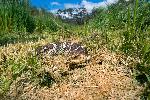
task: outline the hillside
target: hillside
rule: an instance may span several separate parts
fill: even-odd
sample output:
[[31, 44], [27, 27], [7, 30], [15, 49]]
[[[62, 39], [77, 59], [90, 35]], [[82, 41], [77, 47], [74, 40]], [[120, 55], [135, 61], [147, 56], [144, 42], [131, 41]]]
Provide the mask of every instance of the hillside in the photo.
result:
[[[81, 15], [73, 15], [74, 19], [62, 19], [58, 16], [54, 15], [43, 8], [39, 9], [27, 4], [29, 2], [23, 2], [20, 0], [3, 0], [0, 7], [0, 99], [3, 100], [75, 100], [150, 100], [150, 5], [149, 1], [135, 0], [124, 1], [126, 0], [120, 0], [114, 4], [109, 5], [105, 8], [100, 7], [93, 10], [91, 14]], [[61, 10], [62, 13], [69, 11], [72, 14], [71, 10]], [[85, 11], [87, 9], [81, 8]]]

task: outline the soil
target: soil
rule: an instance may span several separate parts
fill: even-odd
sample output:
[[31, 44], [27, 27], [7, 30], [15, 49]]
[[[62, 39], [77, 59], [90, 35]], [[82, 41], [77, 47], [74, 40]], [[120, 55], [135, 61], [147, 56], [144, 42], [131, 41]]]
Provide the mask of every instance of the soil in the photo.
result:
[[[45, 55], [40, 61], [43, 65], [42, 67], [36, 70], [36, 75], [37, 79], [32, 79], [31, 76], [32, 70], [25, 72], [12, 83], [9, 90], [5, 96], [0, 100], [140, 100], [140, 96], [143, 90], [142, 86], [138, 85], [137, 81], [134, 79], [132, 70], [131, 69], [129, 63], [130, 60], [125, 60], [125, 57], [121, 54], [117, 54], [108, 50], [103, 48], [98, 50], [94, 53], [90, 52], [90, 60], [86, 61], [84, 56], [80, 55], [81, 56], [71, 56], [59, 55], [51, 57]], [[40, 41], [33, 45], [33, 43], [11, 45], [7, 47], [1, 49], [1, 53], [5, 51], [5, 55], [12, 58], [21, 57], [21, 55], [27, 55], [28, 52], [34, 51], [35, 45], [49, 43], [46, 41]], [[14, 55], [14, 51], [17, 52]]]

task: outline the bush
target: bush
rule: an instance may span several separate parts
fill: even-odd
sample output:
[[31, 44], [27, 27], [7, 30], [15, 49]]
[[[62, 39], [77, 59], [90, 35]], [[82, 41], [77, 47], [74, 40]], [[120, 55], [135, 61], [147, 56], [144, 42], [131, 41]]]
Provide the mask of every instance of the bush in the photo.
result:
[[55, 32], [58, 31], [58, 27], [54, 21], [52, 19], [54, 18], [48, 15], [44, 15], [42, 16], [37, 16], [35, 17], [36, 21], [37, 30], [36, 28], [36, 30], [40, 32], [47, 31], [51, 32]]
[[35, 21], [34, 18], [33, 18], [30, 16], [29, 15], [24, 23], [25, 27], [26, 27], [26, 31], [30, 33], [33, 33], [36, 27]]

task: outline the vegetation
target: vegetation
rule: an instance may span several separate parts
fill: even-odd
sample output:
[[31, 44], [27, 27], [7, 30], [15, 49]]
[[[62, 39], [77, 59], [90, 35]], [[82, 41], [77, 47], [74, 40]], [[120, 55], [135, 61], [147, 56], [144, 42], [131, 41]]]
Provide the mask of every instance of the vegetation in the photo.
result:
[[[149, 90], [150, 78], [150, 36], [149, 32], [150, 32], [149, 28], [150, 22], [150, 3], [146, 2], [147, 1], [135, 0], [135, 2], [128, 3], [122, 0], [121, 0], [117, 3], [109, 6], [108, 9], [104, 9], [100, 8], [96, 9], [95, 16], [95, 18], [91, 21], [93, 26], [92, 27], [97, 29], [101, 28], [101, 29], [106, 36], [105, 36], [107, 40], [106, 40], [109, 47], [111, 43], [114, 43], [114, 41], [112, 41], [114, 37], [110, 36], [113, 34], [113, 35], [117, 33], [108, 33], [108, 31], [119, 31], [119, 33], [117, 37], [121, 40], [118, 41], [118, 44], [113, 44], [114, 47], [113, 50], [119, 49], [119, 50], [124, 52], [128, 56], [135, 57], [133, 58], [137, 59], [136, 68], [136, 79], [143, 84], [146, 83], [146, 90], [144, 94], [143, 98], [150, 98]], [[120, 41], [121, 45], [116, 47], [115, 45], [118, 45]], [[125, 6], [123, 5], [126, 4]]]
[[[144, 88], [143, 94], [141, 96], [141, 100], [146, 100], [150, 99], [150, 4], [148, 0], [128, 0], [130, 1], [123, 0], [119, 0], [117, 3], [110, 5], [106, 8], [99, 8], [93, 9], [92, 13], [87, 16], [81, 12], [74, 16], [73, 19], [65, 19], [65, 24], [63, 19], [55, 16], [51, 13], [43, 9], [39, 9], [30, 6], [28, 0], [2, 0], [0, 3], [0, 54], [0, 96], [5, 95], [8, 91], [12, 82], [22, 75], [22, 73], [30, 73], [30, 79], [35, 82], [39, 81], [38, 82], [43, 85], [45, 84], [49, 86], [52, 83], [54, 83], [54, 77], [50, 75], [46, 72], [46, 74], [40, 74], [42, 78], [36, 77], [39, 76], [38, 70], [41, 66], [45, 67], [46, 65], [41, 64], [34, 51], [35, 48], [42, 44], [37, 41], [43, 42], [43, 38], [44, 39], [51, 42], [66, 38], [75, 37], [81, 39], [83, 43], [87, 46], [89, 51], [97, 52], [98, 49], [105, 47], [113, 52], [120, 53], [120, 52], [126, 56], [126, 61], [131, 58], [133, 58], [132, 64], [128, 63], [128, 67], [132, 69], [133, 76]], [[70, 8], [65, 10], [59, 10], [57, 14], [69, 12], [71, 15], [74, 10]], [[24, 49], [30, 46], [30, 50], [27, 51]], [[16, 46], [9, 47], [13, 42], [14, 44]], [[12, 51], [15, 47], [18, 51]], [[23, 44], [15, 44], [18, 42]], [[85, 11], [87, 9], [81, 8]], [[78, 23], [71, 23], [76, 21]], [[31, 44], [29, 45], [25, 43]]]

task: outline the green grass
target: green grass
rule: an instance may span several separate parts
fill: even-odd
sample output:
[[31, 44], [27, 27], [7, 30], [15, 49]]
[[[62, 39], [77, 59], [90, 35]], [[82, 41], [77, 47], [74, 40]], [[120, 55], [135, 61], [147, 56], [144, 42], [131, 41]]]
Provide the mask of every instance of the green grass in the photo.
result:
[[28, 34], [30, 33], [25, 33], [19, 32], [21, 33], [15, 32], [17, 33], [11, 33], [4, 32], [0, 33], [0, 46], [5, 46], [3, 45], [18, 43], [18, 42], [23, 43], [33, 41], [33, 42], [37, 41], [41, 39], [43, 39], [47, 37], [45, 34], [38, 33]]
[[[136, 77], [143, 75], [143, 77], [139, 78], [138, 81], [140, 81], [144, 79], [145, 77], [145, 82], [144, 80], [143, 84], [146, 83], [145, 90], [144, 94], [142, 98], [146, 99], [150, 98], [149, 85], [150, 87], [150, 32], [148, 28], [150, 24], [150, 3], [143, 1], [139, 0], [135, 0], [135, 2], [122, 9], [123, 6], [115, 5], [111, 5], [108, 10], [100, 8], [99, 7], [97, 15], [92, 20], [89, 24], [93, 26], [93, 28], [101, 30], [104, 35], [104, 40], [103, 40], [107, 45], [107, 47], [113, 49], [111, 50], [117, 51], [119, 47], [119, 51], [123, 51], [126, 55], [126, 56], [130, 56], [133, 57], [138, 60], [134, 67], [136, 70]], [[117, 44], [114, 44], [113, 40], [114, 40], [117, 39]], [[102, 37], [102, 34], [98, 34], [101, 35]], [[119, 35], [118, 33], [119, 31]]]

